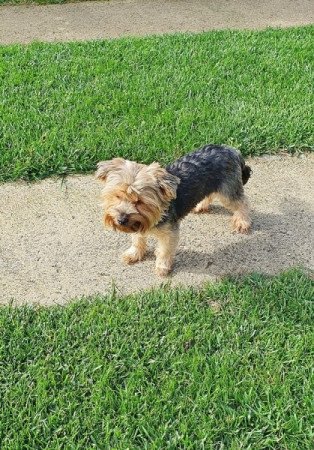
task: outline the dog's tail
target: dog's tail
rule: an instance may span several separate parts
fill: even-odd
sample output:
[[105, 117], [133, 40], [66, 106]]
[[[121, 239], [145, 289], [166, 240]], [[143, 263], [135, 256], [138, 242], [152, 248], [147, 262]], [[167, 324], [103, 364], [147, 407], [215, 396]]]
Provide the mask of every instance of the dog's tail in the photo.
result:
[[245, 161], [242, 155], [240, 154], [239, 153], [241, 166], [242, 175], [242, 179], [243, 185], [245, 185], [249, 179], [251, 175], [252, 171], [252, 170], [249, 166], [245, 164]]
[[242, 168], [242, 179], [243, 185], [245, 185], [249, 179], [251, 175], [252, 171], [250, 167], [249, 166], [244, 164], [244, 166]]

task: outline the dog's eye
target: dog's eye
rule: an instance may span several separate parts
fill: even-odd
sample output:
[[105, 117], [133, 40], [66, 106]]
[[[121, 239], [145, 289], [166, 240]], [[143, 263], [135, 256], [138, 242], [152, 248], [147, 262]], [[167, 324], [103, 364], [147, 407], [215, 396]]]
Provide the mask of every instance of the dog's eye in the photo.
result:
[[116, 198], [120, 200], [122, 200], [122, 195], [120, 194], [116, 194]]

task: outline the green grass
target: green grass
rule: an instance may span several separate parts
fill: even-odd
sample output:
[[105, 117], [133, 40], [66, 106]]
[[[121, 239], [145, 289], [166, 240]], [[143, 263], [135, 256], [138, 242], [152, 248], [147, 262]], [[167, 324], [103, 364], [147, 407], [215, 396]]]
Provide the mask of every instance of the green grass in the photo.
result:
[[271, 449], [308, 450], [312, 448], [314, 436], [313, 375], [314, 337], [313, 282], [298, 270], [272, 278], [253, 275], [243, 280], [227, 280], [199, 291], [165, 289], [123, 298], [112, 296], [77, 302], [64, 307], [40, 308], [24, 307], [20, 308], [4, 307], [0, 308], [0, 446], [2, 450], [39, 449], [180, 449]]
[[27, 46], [0, 46], [0, 80], [1, 92], [0, 113], [0, 180], [29, 179], [41, 178], [54, 174], [93, 171], [96, 161], [118, 155], [146, 162], [157, 160], [164, 162], [206, 143], [226, 143], [239, 147], [245, 155], [277, 151], [282, 148], [291, 151], [313, 148], [314, 138], [312, 119], [314, 115], [313, 70], [313, 51], [314, 26], [300, 28], [257, 31], [218, 31], [194, 35], [181, 35], [76, 43], [50, 44], [37, 43]]

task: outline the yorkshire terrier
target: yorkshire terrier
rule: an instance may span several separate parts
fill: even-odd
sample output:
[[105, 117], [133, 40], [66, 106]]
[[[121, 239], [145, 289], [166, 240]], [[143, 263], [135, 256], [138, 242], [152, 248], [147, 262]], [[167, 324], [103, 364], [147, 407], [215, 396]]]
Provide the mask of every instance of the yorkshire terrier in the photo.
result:
[[157, 239], [156, 256], [156, 273], [160, 276], [166, 276], [171, 272], [174, 258], [179, 238], [179, 223], [190, 212], [201, 213], [206, 212], [215, 197], [228, 209], [233, 212], [232, 221], [233, 229], [241, 233], [247, 233], [251, 225], [248, 203], [244, 194], [243, 186], [249, 179], [251, 172], [239, 151], [226, 146], [212, 145], [208, 145], [178, 159], [164, 169], [156, 162], [146, 165], [118, 158], [112, 160], [99, 162], [96, 177], [105, 182], [103, 192], [104, 210], [104, 223], [113, 229], [132, 234], [132, 245], [123, 255], [124, 261], [128, 264], [135, 263], [143, 259], [146, 251], [146, 241], [149, 234]]

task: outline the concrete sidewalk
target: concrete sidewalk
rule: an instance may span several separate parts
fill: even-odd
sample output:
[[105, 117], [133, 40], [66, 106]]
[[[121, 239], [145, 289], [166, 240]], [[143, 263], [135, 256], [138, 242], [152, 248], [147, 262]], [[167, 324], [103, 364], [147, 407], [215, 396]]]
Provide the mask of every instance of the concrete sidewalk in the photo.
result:
[[64, 41], [115, 38], [125, 36], [141, 36], [151, 34], [182, 32], [199, 32], [214, 29], [233, 28], [237, 29], [250, 28], [256, 29], [268, 27], [304, 25], [314, 23], [314, 0], [265, 0], [260, 2], [251, 0], [111, 0], [107, 2], [96, 2], [92, 1], [57, 5], [41, 5], [0, 6], [0, 44], [21, 43], [28, 43], [34, 41]]
[[[122, 294], [160, 285], [164, 280], [154, 275], [154, 258], [152, 250], [144, 261], [133, 266], [125, 266], [121, 261], [121, 254], [130, 246], [130, 236], [103, 229], [102, 211], [98, 197], [102, 186], [91, 176], [77, 176], [68, 178], [63, 185], [60, 180], [49, 179], [35, 184], [17, 183], [6, 183], [0, 186], [0, 303], [6, 304], [13, 298], [17, 304], [37, 302], [43, 304], [64, 303], [75, 297], [109, 293], [114, 283]], [[281, 157], [255, 158], [248, 161], [254, 172], [245, 189], [252, 203], [253, 229], [251, 235], [232, 234], [230, 224], [230, 214], [216, 206], [211, 214], [196, 215], [190, 214], [182, 223], [180, 241], [173, 274], [168, 280], [174, 285], [196, 285], [215, 280], [224, 275], [246, 274], [255, 271], [270, 274], [274, 274], [291, 267], [300, 265], [314, 269], [313, 252], [313, 189], [314, 155], [301, 157]]]

